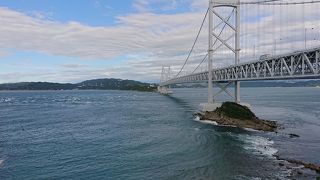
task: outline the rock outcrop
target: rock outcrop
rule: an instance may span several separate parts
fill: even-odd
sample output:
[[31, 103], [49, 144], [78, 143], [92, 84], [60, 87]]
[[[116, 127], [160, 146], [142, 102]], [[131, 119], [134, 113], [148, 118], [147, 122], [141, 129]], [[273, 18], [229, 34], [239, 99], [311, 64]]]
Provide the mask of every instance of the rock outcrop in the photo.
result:
[[198, 113], [194, 115], [201, 117], [200, 118], [200, 120], [209, 120], [214, 121], [220, 125], [233, 126], [241, 128], [249, 128], [251, 129], [264, 131], [275, 132], [278, 127], [276, 123], [277, 122], [259, 119], [248, 107], [235, 103], [231, 102], [224, 102], [226, 103], [221, 104], [223, 105], [212, 112], [208, 112]]
[[283, 160], [293, 164], [301, 165], [308, 169], [316, 171], [318, 173], [320, 173], [320, 166], [315, 164], [305, 162], [298, 160], [289, 159], [285, 158], [282, 158], [277, 155], [273, 155], [276, 159], [281, 160]]

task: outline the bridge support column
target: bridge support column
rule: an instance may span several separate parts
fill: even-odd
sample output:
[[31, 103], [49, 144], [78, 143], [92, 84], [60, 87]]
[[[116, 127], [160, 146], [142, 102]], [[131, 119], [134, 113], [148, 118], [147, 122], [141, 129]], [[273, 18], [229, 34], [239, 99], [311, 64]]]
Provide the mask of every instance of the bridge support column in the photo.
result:
[[208, 44], [208, 102], [200, 105], [203, 111], [213, 111], [219, 106], [216, 104], [214, 104], [213, 87], [213, 77], [212, 73], [213, 65], [213, 34], [212, 36], [213, 28], [213, 9], [214, 3], [213, 5], [213, 0], [209, 0], [209, 24], [208, 35], [209, 39]]
[[213, 9], [213, 4], [212, 0], [209, 0], [209, 32], [208, 37], [209, 35], [208, 48], [208, 52], [209, 56], [208, 63], [208, 104], [213, 104], [214, 101], [213, 96], [213, 88], [212, 75], [213, 57], [213, 38], [212, 34], [213, 30], [213, 14], [212, 7]]
[[235, 83], [235, 101], [236, 103], [240, 103], [240, 83], [241, 82], [237, 81]]
[[320, 51], [316, 51], [316, 73], [320, 73], [319, 72], [320, 67], [319, 69], [320, 64], [319, 66], [320, 58]]
[[[240, 5], [237, 3], [236, 7], [235, 5], [236, 16], [236, 20], [235, 24], [236, 28], [235, 35], [235, 65], [238, 65], [240, 62]], [[237, 81], [235, 83], [235, 101], [236, 103], [240, 103], [240, 83], [241, 82]]]

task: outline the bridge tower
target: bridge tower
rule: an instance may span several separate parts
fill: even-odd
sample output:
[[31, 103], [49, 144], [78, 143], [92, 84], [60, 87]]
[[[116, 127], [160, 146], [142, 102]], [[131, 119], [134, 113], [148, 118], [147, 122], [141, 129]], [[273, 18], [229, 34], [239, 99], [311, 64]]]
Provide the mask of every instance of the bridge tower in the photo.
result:
[[[215, 103], [213, 92], [213, 60], [214, 62], [213, 55], [215, 50], [214, 47], [214, 41], [218, 41], [225, 47], [234, 53], [235, 65], [239, 64], [240, 58], [240, 0], [209, 0], [209, 27], [208, 58], [208, 104], [202, 104], [204, 111], [213, 111], [217, 107], [221, 105]], [[224, 26], [227, 26], [232, 32], [231, 38], [224, 39], [217, 33], [215, 31], [219, 26], [214, 27], [214, 17], [218, 18]], [[234, 22], [230, 22], [230, 18], [226, 18], [215, 9], [221, 8], [222, 7], [227, 7], [232, 9], [232, 14]], [[240, 81], [234, 81], [235, 87], [234, 98], [236, 103], [240, 103]], [[234, 82], [229, 82], [226, 86], [222, 86], [216, 83], [223, 91], [227, 91], [227, 87]], [[229, 40], [234, 36], [234, 40], [230, 44]]]
[[[160, 85], [163, 82], [165, 82], [171, 79], [171, 66], [162, 66], [161, 78], [160, 79]], [[170, 85], [166, 86], [158, 86], [158, 92], [162, 93], [160, 94], [165, 94], [165, 95], [173, 93], [172, 92], [170, 88]]]

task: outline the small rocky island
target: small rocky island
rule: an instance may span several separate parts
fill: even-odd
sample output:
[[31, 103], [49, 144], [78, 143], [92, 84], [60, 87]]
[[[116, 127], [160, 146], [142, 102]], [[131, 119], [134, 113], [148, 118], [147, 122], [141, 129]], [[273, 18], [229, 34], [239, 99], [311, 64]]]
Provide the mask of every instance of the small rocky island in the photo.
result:
[[278, 126], [275, 121], [263, 120], [258, 118], [248, 107], [232, 102], [224, 102], [221, 107], [219, 107], [215, 110], [212, 112], [208, 112], [198, 113], [194, 114], [200, 118], [200, 120], [208, 120], [216, 122], [219, 125], [232, 126], [242, 128], [248, 128], [256, 130], [272, 132], [274, 132], [277, 130]]

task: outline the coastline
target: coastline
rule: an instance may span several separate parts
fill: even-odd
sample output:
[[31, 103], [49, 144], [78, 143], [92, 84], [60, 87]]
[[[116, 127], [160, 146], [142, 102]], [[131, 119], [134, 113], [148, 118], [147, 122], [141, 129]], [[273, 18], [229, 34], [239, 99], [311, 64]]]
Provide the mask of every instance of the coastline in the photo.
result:
[[293, 164], [305, 166], [303, 167], [314, 171], [320, 174], [320, 165], [317, 165], [313, 163], [303, 162], [305, 161], [291, 159], [285, 158], [283, 158], [278, 155], [274, 154], [273, 156], [278, 160], [286, 161], [287, 162]]
[[[279, 161], [283, 161], [286, 163], [279, 162], [279, 166], [284, 166], [288, 169], [292, 169], [293, 171], [290, 177], [294, 174], [297, 176], [303, 175], [303, 172], [300, 171], [301, 168], [294, 167], [297, 166], [303, 166], [302, 168], [308, 169], [318, 174], [320, 174], [320, 165], [314, 164], [315, 163], [310, 163], [299, 160], [293, 159], [283, 158], [278, 155], [277, 154], [277, 150], [276, 152], [269, 155], [273, 157], [277, 160]], [[200, 116], [196, 116], [195, 121], [216, 126], [222, 127], [239, 128], [247, 131], [254, 132], [265, 132], [267, 131], [258, 130], [250, 128], [239, 127], [230, 125], [222, 125], [212, 120], [200, 120]], [[291, 135], [292, 134], [288, 134], [289, 137], [292, 138]], [[275, 130], [273, 133], [277, 133]], [[263, 154], [261, 151], [260, 154]]]
[[126, 91], [143, 92], [156, 92], [156, 90], [133, 90], [127, 89], [129, 90], [123, 89], [58, 89], [60, 90], [56, 89], [20, 89], [16, 90], [0, 90], [0, 92], [48, 92], [52, 91], [57, 92], [62, 91]]

